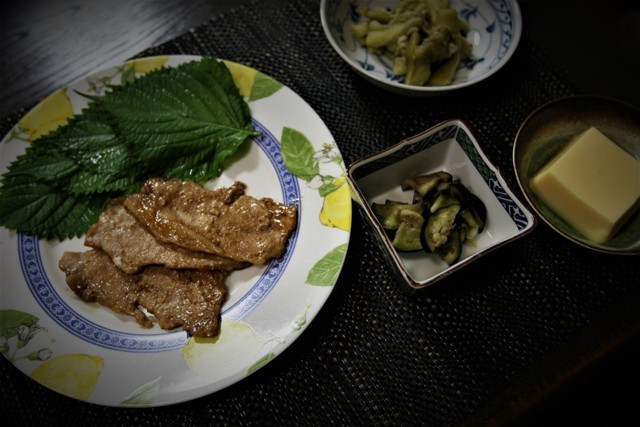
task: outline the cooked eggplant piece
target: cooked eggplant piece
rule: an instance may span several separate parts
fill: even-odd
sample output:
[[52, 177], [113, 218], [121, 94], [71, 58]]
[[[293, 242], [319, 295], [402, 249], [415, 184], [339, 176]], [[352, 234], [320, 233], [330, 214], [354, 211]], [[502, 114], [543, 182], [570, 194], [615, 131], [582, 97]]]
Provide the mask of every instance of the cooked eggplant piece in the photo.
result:
[[425, 197], [434, 190], [443, 182], [448, 182], [452, 180], [452, 175], [447, 172], [439, 171], [430, 174], [407, 178], [403, 179], [401, 182], [401, 186], [402, 190], [406, 191], [410, 189], [414, 189], [414, 203], [422, 202]]
[[449, 265], [458, 262], [461, 256], [463, 244], [474, 239], [484, 229], [486, 222], [487, 210], [481, 199], [474, 194], [458, 180], [453, 180], [453, 176], [444, 170], [424, 175], [404, 179], [400, 182], [402, 190], [413, 190], [413, 203], [407, 203], [389, 200], [382, 204], [373, 203], [372, 207], [376, 216], [381, 222], [394, 247], [401, 252], [422, 250], [436, 254]]
[[469, 240], [473, 240], [480, 230], [480, 227], [475, 215], [470, 208], [466, 208], [461, 210], [459, 214], [463, 221], [461, 223], [459, 228], [464, 229], [464, 237], [460, 240], [464, 241]]
[[386, 200], [384, 204], [378, 203], [373, 203], [372, 208], [374, 213], [385, 229], [392, 230], [397, 230], [400, 225], [399, 212], [403, 210], [409, 210], [418, 213], [422, 213], [422, 207], [419, 203], [413, 204], [391, 200]]
[[475, 219], [478, 225], [478, 234], [484, 230], [486, 223], [486, 219], [487, 213], [486, 208], [483, 202], [478, 198], [477, 199], [478, 204], [471, 205], [472, 211]]
[[430, 213], [435, 213], [438, 209], [454, 204], [460, 204], [460, 199], [452, 194], [449, 190], [444, 190], [438, 192], [436, 197], [430, 205], [429, 210]]
[[440, 192], [449, 190], [452, 184], [451, 181], [443, 181], [439, 183], [436, 188], [436, 192]]
[[453, 204], [437, 210], [437, 211], [430, 215], [423, 225], [421, 233], [421, 241], [425, 250], [428, 248], [428, 252], [434, 252], [439, 247], [443, 245], [447, 242], [448, 236], [452, 229], [456, 220], [457, 215], [460, 210], [460, 204]]
[[461, 243], [465, 243], [467, 240], [467, 236], [468, 226], [465, 224], [467, 223], [463, 223], [458, 225], [457, 230], [459, 233], [459, 238]]
[[421, 238], [420, 238], [422, 226], [424, 222], [424, 219], [421, 213], [418, 213], [411, 210], [401, 210], [399, 213], [400, 224], [393, 239], [392, 243], [395, 248], [400, 251], [417, 251], [422, 249]]
[[474, 194], [465, 186], [458, 182], [452, 183], [451, 190], [457, 194], [458, 194], [462, 204], [466, 208], [471, 210], [478, 225], [478, 232], [482, 232], [486, 223], [487, 211], [486, 207], [480, 198]]
[[441, 246], [437, 248], [436, 252], [440, 257], [444, 261], [450, 266], [457, 262], [460, 258], [462, 250], [462, 243], [459, 231], [454, 227], [449, 234], [446, 243]]

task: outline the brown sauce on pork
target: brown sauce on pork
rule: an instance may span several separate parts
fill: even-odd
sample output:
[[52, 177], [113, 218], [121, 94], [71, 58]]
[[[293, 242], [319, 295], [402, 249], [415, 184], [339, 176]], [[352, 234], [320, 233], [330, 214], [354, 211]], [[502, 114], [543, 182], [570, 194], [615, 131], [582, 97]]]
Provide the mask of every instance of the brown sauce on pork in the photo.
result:
[[140, 191], [125, 198], [112, 201], [86, 235], [85, 245], [93, 248], [85, 252], [65, 252], [59, 263], [60, 269], [65, 273], [68, 286], [84, 301], [98, 303], [116, 312], [132, 316], [143, 327], [152, 327], [155, 320], [162, 329], [172, 329], [181, 327], [191, 335], [202, 337], [214, 337], [220, 332], [221, 310], [227, 290], [224, 280], [229, 272], [253, 264], [263, 264], [284, 254], [288, 239], [297, 226], [297, 206], [287, 206], [267, 198], [258, 199], [245, 194], [246, 185], [237, 181], [230, 187], [210, 190], [193, 183], [151, 178]]
[[140, 192], [127, 197], [124, 203], [127, 209], [138, 221], [146, 226], [158, 240], [175, 244], [189, 250], [210, 253], [240, 261], [256, 264], [263, 264], [274, 258], [281, 257], [286, 248], [286, 243], [297, 223], [297, 209], [295, 205], [285, 205], [275, 202], [269, 198], [257, 199], [245, 194], [245, 184], [237, 182], [230, 187], [211, 190], [190, 182], [156, 179], [149, 179]]

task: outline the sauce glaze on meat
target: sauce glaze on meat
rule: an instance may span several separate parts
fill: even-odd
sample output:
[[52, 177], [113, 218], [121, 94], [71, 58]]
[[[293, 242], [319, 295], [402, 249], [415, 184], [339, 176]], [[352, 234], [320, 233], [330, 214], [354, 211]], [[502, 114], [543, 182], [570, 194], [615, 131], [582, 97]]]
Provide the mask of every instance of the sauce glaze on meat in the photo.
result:
[[271, 259], [282, 256], [286, 248], [286, 242], [297, 225], [297, 206], [278, 203], [269, 198], [257, 199], [245, 194], [246, 184], [237, 181], [231, 187], [209, 190], [192, 182], [169, 180], [155, 178], [147, 181], [140, 192], [127, 197], [124, 203], [128, 211], [151, 231], [158, 240], [175, 244], [189, 250], [210, 253], [253, 264], [264, 264]]
[[125, 272], [131, 274], [139, 271], [146, 265], [162, 265], [170, 269], [186, 269], [217, 270], [230, 271], [245, 268], [251, 264], [216, 255], [187, 250], [171, 243], [167, 243], [157, 240], [144, 225], [138, 222], [127, 210], [123, 204], [124, 199], [118, 198], [109, 203], [102, 213], [97, 223], [90, 227], [85, 237], [84, 244], [89, 247], [102, 250], [110, 256], [115, 264]]
[[83, 252], [65, 252], [59, 263], [61, 270], [65, 273], [68, 286], [82, 299], [87, 302], [96, 302], [118, 313], [126, 314], [134, 317], [139, 324], [147, 328], [153, 326], [153, 321], [143, 313], [142, 307], [154, 316], [161, 328], [172, 329], [180, 326], [194, 336], [213, 337], [218, 334], [220, 326], [220, 309], [227, 290], [224, 284], [224, 272], [218, 271], [186, 270], [175, 270], [154, 266], [148, 267], [136, 274], [128, 274], [119, 269], [104, 252], [97, 250], [91, 250]]
[[86, 236], [84, 245], [93, 248], [85, 252], [65, 252], [59, 263], [60, 269], [65, 273], [68, 286], [85, 302], [96, 302], [116, 312], [132, 316], [143, 327], [153, 327], [153, 320], [146, 315], [144, 309], [153, 316], [162, 329], [173, 329], [180, 326], [191, 335], [202, 337], [213, 337], [219, 333], [221, 309], [227, 291], [224, 280], [231, 270], [244, 268], [251, 264], [263, 264], [284, 254], [288, 240], [297, 226], [297, 206], [278, 203], [269, 198], [258, 199], [245, 194], [246, 185], [238, 181], [229, 187], [210, 190], [194, 183], [160, 179], [149, 179], [140, 192], [111, 202]]

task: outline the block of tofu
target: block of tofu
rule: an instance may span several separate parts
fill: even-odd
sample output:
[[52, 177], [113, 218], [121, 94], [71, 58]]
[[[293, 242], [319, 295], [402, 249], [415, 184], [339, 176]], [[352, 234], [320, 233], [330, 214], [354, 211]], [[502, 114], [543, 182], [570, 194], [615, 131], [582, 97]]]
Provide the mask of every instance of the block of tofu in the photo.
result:
[[640, 205], [640, 161], [624, 150], [596, 128], [592, 127], [573, 138], [562, 151], [533, 176], [530, 182], [531, 189], [547, 206], [588, 239], [597, 243], [604, 243], [611, 239], [629, 217]]

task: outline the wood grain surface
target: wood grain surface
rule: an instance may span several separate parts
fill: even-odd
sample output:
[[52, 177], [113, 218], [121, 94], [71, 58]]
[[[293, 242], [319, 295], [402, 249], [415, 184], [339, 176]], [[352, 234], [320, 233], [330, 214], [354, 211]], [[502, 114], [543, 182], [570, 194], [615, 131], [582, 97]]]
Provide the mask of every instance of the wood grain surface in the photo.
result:
[[116, 65], [147, 48], [164, 42], [243, 2], [227, 0], [108, 0], [22, 0], [10, 3], [3, 2], [0, 47], [3, 57], [0, 75], [0, 114], [5, 115], [19, 108], [31, 106], [53, 91], [83, 77], [93, 71], [108, 66]]
[[[3, 57], [0, 70], [0, 114], [5, 115], [19, 108], [28, 108], [53, 91], [101, 68], [118, 64], [147, 48], [168, 40], [231, 8], [249, 2], [243, 0], [22, 0], [18, 2], [2, 2], [0, 47]], [[560, 3], [549, 0], [519, 0], [524, 22], [524, 35], [534, 40], [555, 61], [561, 64], [588, 93], [614, 97], [640, 107], [640, 81], [637, 77], [635, 63], [640, 54], [640, 4], [635, 0], [613, 0], [607, 7], [595, 0], [566, 0]]]

